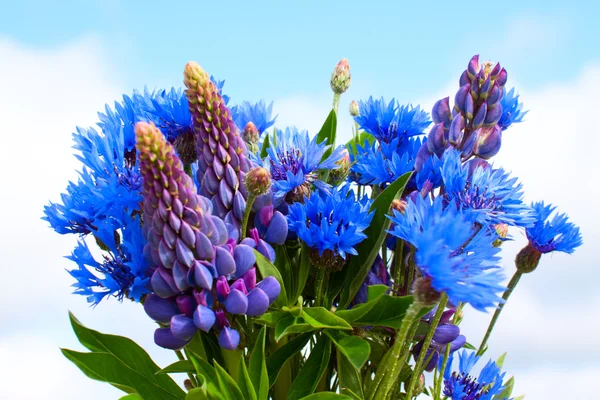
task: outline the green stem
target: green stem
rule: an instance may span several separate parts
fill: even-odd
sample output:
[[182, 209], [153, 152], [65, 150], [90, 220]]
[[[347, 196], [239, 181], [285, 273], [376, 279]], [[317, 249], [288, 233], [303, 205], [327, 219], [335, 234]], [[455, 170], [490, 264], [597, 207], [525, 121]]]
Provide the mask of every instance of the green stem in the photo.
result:
[[340, 99], [340, 94], [336, 93], [334, 93], [333, 102], [333, 109], [334, 109], [336, 114], [338, 114], [339, 103]]
[[415, 269], [416, 267], [414, 259], [416, 250], [415, 247], [411, 246], [410, 250], [410, 254], [408, 262], [408, 277], [406, 283], [406, 294], [410, 294], [411, 290], [411, 286], [413, 282]]
[[[451, 345], [450, 343], [446, 345], [441, 369], [439, 370], [439, 375], [434, 382], [435, 387], [434, 388], [434, 400], [438, 400], [441, 399], [441, 394], [442, 392], [441, 387], [448, 360], [450, 355], [450, 349]], [[453, 325], [458, 325], [458, 317], [461, 312], [463, 307], [464, 307], [464, 303], [461, 303], [456, 309], [455, 313], [453, 317]], [[436, 375], [438, 372], [436, 368]]]
[[412, 393], [414, 392], [416, 384], [420, 377], [423, 371], [425, 358], [435, 332], [446, 306], [449, 297], [443, 292], [435, 314], [431, 322], [417, 361], [412, 374], [405, 398], [407, 400], [411, 400], [413, 397]]
[[379, 365], [372, 384], [367, 395], [367, 400], [384, 399], [392, 388], [401, 371], [409, 351], [402, 351], [405, 347], [408, 333], [422, 307], [419, 303], [413, 302], [408, 309], [404, 317], [400, 328], [397, 333], [394, 343]]
[[324, 292], [323, 294], [324, 288], [324, 284], [326, 275], [326, 271], [324, 267], [318, 266], [316, 271], [315, 282], [315, 306], [322, 306], [323, 302]]
[[485, 347], [495, 325], [505, 304], [510, 296], [512, 292], [517, 285], [522, 275], [522, 273], [517, 270], [511, 279], [508, 285], [507, 289], [504, 293], [502, 299], [503, 297], [504, 302], [499, 304], [498, 308], [496, 309], [488, 327], [484, 337], [480, 345], [478, 350], [477, 355], [481, 356], [485, 350]]
[[[188, 372], [188, 376], [192, 387], [197, 387], [198, 385], [198, 383], [196, 379], [193, 374]], [[175, 352], [177, 356], [180, 361], [184, 361], [186, 360], [185, 357], [181, 351], [182, 350], [176, 350], [173, 352]]]
[[254, 202], [256, 198], [256, 196], [252, 194], [249, 194], [247, 199], [246, 206], [243, 217], [241, 229], [241, 234], [242, 238], [246, 237], [247, 229], [248, 222], [250, 214], [252, 211], [252, 207]]
[[395, 261], [394, 272], [394, 282], [397, 286], [402, 287], [403, 285], [403, 280], [405, 272], [403, 267], [404, 265], [403, 261], [404, 255], [404, 241], [401, 239], [397, 239], [396, 244], [394, 257]]

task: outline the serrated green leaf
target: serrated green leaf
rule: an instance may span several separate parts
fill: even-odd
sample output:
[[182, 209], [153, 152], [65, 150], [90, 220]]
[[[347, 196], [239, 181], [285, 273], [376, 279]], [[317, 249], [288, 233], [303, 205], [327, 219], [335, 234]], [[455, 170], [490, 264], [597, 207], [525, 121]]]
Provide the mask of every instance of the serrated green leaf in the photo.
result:
[[64, 356], [71, 361], [87, 376], [92, 379], [109, 383], [114, 385], [127, 392], [136, 392], [142, 396], [145, 400], [176, 399], [182, 399], [185, 394], [180, 388], [178, 392], [172, 392], [158, 385], [143, 373], [133, 369], [128, 366], [112, 354], [104, 352], [96, 352], [84, 353], [66, 349], [61, 349]]
[[368, 228], [364, 232], [367, 238], [358, 245], [356, 249], [359, 255], [351, 258], [347, 266], [347, 275], [346, 284], [342, 290], [340, 297], [340, 303], [339, 308], [346, 309], [358, 291], [372, 266], [374, 261], [382, 246], [391, 222], [387, 217], [391, 204], [393, 200], [400, 197], [412, 173], [406, 173], [388, 186], [374, 201], [370, 208], [374, 213], [373, 218]]
[[273, 385], [281, 369], [287, 360], [295, 354], [303, 349], [311, 338], [313, 334], [311, 331], [300, 335], [291, 340], [269, 356], [266, 362], [267, 369], [270, 385]]
[[[179, 398], [183, 398], [184, 394], [183, 390], [167, 375], [163, 374], [155, 374], [161, 369], [150, 357], [145, 350], [131, 339], [121, 336], [105, 334], [85, 327], [73, 314], [69, 312], [70, 321], [73, 329], [80, 343], [88, 349], [93, 352], [107, 353], [115, 357], [121, 364], [143, 376], [155, 386], [159, 387]], [[141, 393], [136, 386], [136, 392]]]
[[356, 336], [353, 336], [341, 331], [327, 329], [323, 331], [332, 341], [348, 360], [357, 370], [360, 370], [369, 357], [370, 351], [370, 346], [368, 342]]
[[331, 343], [329, 339], [326, 335], [321, 335], [302, 368], [297, 376], [294, 380], [290, 388], [288, 395], [288, 400], [297, 400], [309, 395], [314, 392], [328, 365], [331, 351]]
[[244, 357], [240, 357], [237, 382], [238, 382], [240, 390], [245, 399], [250, 400], [257, 400], [257, 395], [248, 372], [245, 362]]
[[240, 389], [233, 378], [229, 375], [225, 369], [215, 362], [214, 367], [218, 382], [221, 393], [225, 399], [232, 400], [245, 400]]
[[266, 362], [265, 349], [265, 341], [266, 329], [264, 326], [260, 331], [251, 354], [249, 364], [249, 370], [250, 378], [256, 393], [256, 398], [259, 400], [267, 400], [269, 388], [269, 380]]
[[318, 329], [305, 322], [303, 318], [299, 317], [294, 317], [292, 314], [287, 317], [283, 318], [277, 322], [275, 329], [275, 340], [278, 341], [283, 337], [289, 334], [295, 333], [299, 333], [310, 332]]
[[287, 299], [286, 288], [284, 282], [278, 269], [267, 259], [260, 253], [258, 251], [254, 250], [256, 257], [256, 264], [263, 278], [267, 276], [274, 276], [279, 282], [281, 286], [280, 294], [274, 304], [279, 307], [287, 305]]
[[301, 400], [352, 400], [351, 398], [345, 395], [331, 392], [320, 392], [302, 398]]
[[302, 309], [302, 316], [305, 322], [315, 328], [319, 329], [326, 328], [347, 330], [351, 330], [352, 326], [344, 319], [332, 313], [323, 307], [307, 307]]
[[336, 139], [337, 123], [337, 116], [335, 110], [331, 110], [331, 111], [317, 135], [316, 143], [321, 143], [325, 141], [326, 144], [332, 146], [323, 154], [322, 160], [326, 159], [333, 151]]
[[195, 369], [193, 363], [188, 360], [179, 360], [160, 370], [155, 373], [157, 374], [180, 373], [195, 373]]
[[338, 348], [336, 351], [337, 371], [339, 382], [339, 386], [341, 394], [346, 394], [355, 400], [364, 400], [364, 395], [362, 383], [362, 378], [359, 371], [351, 364], [346, 356]]

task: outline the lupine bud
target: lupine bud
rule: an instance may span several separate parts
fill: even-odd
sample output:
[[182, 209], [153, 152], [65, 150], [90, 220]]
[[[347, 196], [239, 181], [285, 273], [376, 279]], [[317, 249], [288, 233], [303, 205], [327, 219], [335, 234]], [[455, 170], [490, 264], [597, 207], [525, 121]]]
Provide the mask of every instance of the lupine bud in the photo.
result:
[[356, 117], [360, 115], [360, 112], [358, 104], [356, 101], [352, 101], [350, 104], [349, 109], [350, 114], [352, 117]]
[[479, 108], [472, 121], [473, 129], [476, 129], [482, 126], [487, 114], [487, 104], [483, 103]]
[[172, 333], [175, 337], [186, 341], [191, 339], [197, 330], [197, 328], [192, 319], [183, 314], [179, 314], [172, 317], [170, 324], [170, 329]]
[[238, 331], [234, 329], [225, 326], [221, 331], [218, 338], [218, 342], [221, 347], [228, 350], [234, 350], [238, 347], [240, 340], [240, 336]]
[[487, 98], [486, 102], [488, 106], [488, 109], [494, 108], [499, 103], [502, 93], [502, 89], [500, 89], [497, 83], [494, 83]]
[[459, 79], [459, 86], [461, 87], [471, 82], [467, 70], [464, 70]]
[[455, 96], [455, 105], [454, 107], [456, 111], [464, 112], [465, 110], [464, 108], [467, 95], [469, 94], [470, 88], [470, 84], [466, 84], [466, 85], [460, 87]]
[[446, 344], [451, 342], [455, 340], [460, 334], [460, 327], [450, 324], [440, 324], [436, 329], [433, 336], [433, 340], [437, 342]]
[[279, 211], [275, 211], [269, 223], [268, 227], [266, 231], [265, 238], [267, 242], [276, 245], [280, 245], [284, 244], [286, 239], [288, 235], [288, 225], [286, 217]]
[[270, 300], [267, 294], [260, 288], [256, 286], [248, 295], [248, 307], [245, 315], [252, 316], [258, 316], [264, 314], [267, 310], [270, 304]]
[[212, 308], [214, 304], [214, 296], [212, 292], [208, 290], [204, 289], [200, 290], [202, 291], [193, 290], [193, 295], [195, 300], [198, 305], [202, 305], [209, 308]]
[[474, 154], [484, 159], [488, 159], [497, 154], [501, 146], [502, 133], [501, 128], [497, 125], [490, 128], [482, 128], [478, 130], [478, 134], [473, 145], [473, 154]]
[[465, 99], [465, 104], [464, 109], [465, 117], [469, 120], [473, 118], [474, 106], [473, 96], [472, 95], [470, 91], [466, 96]]
[[475, 78], [476, 74], [480, 71], [479, 64], [479, 55], [474, 55], [471, 59], [468, 64], [467, 70], [469, 78], [471, 79]]
[[336, 66], [331, 76], [330, 85], [333, 92], [337, 94], [341, 94], [345, 92], [350, 86], [351, 80], [350, 67], [347, 59], [342, 59]]
[[491, 77], [488, 76], [481, 87], [480, 92], [480, 98], [482, 99], [486, 99], [488, 95], [488, 93], [491, 87]]
[[234, 276], [236, 278], [242, 277], [256, 262], [256, 257], [253, 249], [249, 246], [242, 244], [240, 244], [235, 247], [234, 252], [234, 257], [236, 268]]
[[269, 171], [262, 167], [257, 167], [250, 170], [245, 176], [244, 181], [247, 191], [251, 194], [255, 196], [259, 196], [267, 193], [271, 186], [271, 177]]
[[432, 109], [432, 113], [431, 115], [432, 119], [435, 124], [443, 123], [447, 128], [450, 124], [452, 117], [449, 104], [449, 97], [446, 97], [437, 101], [434, 105]]
[[496, 106], [491, 109], [488, 110], [484, 121], [484, 125], [488, 127], [494, 126], [499, 121], [502, 116], [502, 106], [501, 104], [497, 104]]
[[245, 313], [248, 307], [248, 301], [247, 297], [244, 293], [237, 289], [231, 289], [224, 303], [226, 310], [232, 314], [239, 314], [241, 315]]
[[220, 276], [217, 280], [216, 285], [216, 293], [219, 300], [219, 301], [223, 301], [226, 299], [230, 292], [230, 288], [227, 280], [224, 276]]
[[[487, 161], [480, 158], [475, 158], [468, 161], [468, 171], [469, 177], [471, 177], [475, 171], [476, 169], [483, 168], [491, 168], [491, 166]], [[476, 135], [475, 133], [472, 135]]]
[[257, 278], [256, 275], [256, 268], [252, 267], [243, 275], [242, 279], [244, 280], [246, 287], [250, 291], [256, 287]]
[[499, 87], [503, 87], [506, 84], [507, 80], [507, 72], [503, 67], [498, 74], [496, 81], [498, 83]]
[[217, 88], [211, 80], [208, 74], [195, 62], [190, 62], [185, 66], [184, 82], [187, 88], [186, 93], [193, 121], [199, 158], [198, 180], [201, 184], [201, 194], [211, 198], [214, 203], [216, 214], [239, 229], [241, 222], [241, 218], [232, 212], [234, 198], [240, 189], [240, 182], [244, 173], [250, 169], [250, 163], [247, 157], [247, 147], [238, 133], [230, 112]]
[[215, 264], [219, 276], [228, 275], [233, 274], [236, 270], [236, 265], [233, 257], [230, 252], [222, 247], [216, 247]]
[[258, 145], [260, 134], [255, 124], [251, 121], [247, 123], [242, 132], [242, 137], [245, 142], [249, 147], [253, 147], [253, 151], [258, 149]]
[[162, 323], [168, 323], [174, 315], [179, 314], [180, 310], [176, 301], [172, 298], [165, 299], [158, 296], [154, 294], [149, 294], [146, 298], [144, 304], [144, 309], [148, 316], [150, 316], [154, 321]]
[[455, 145], [459, 145], [462, 140], [463, 136], [463, 131], [465, 127], [465, 118], [459, 113], [453, 120], [450, 126], [448, 134], [448, 140], [451, 144]]
[[426, 143], [430, 152], [436, 154], [441, 157], [446, 147], [446, 142], [444, 132], [444, 123], [438, 123], [433, 126], [428, 135]]
[[215, 314], [213, 310], [207, 307], [202, 305], [198, 305], [193, 315], [193, 321], [195, 326], [199, 329], [207, 333], [212, 327], [215, 324], [216, 318]]
[[271, 276], [267, 276], [257, 284], [257, 287], [263, 290], [267, 294], [270, 303], [274, 302], [280, 294], [281, 288], [279, 281], [275, 277]]
[[157, 345], [161, 347], [174, 350], [178, 350], [182, 348], [186, 345], [188, 341], [176, 338], [171, 332], [170, 328], [159, 328], [155, 330], [154, 336], [154, 340]]
[[216, 322], [218, 327], [218, 329], [222, 329], [227, 326], [229, 326], [229, 322], [226, 317], [224, 311], [221, 309], [219, 309], [215, 311]]
[[181, 295], [177, 297], [176, 301], [181, 313], [182, 313], [191, 318], [195, 309], [197, 304], [193, 296], [189, 295]]
[[152, 291], [162, 298], [168, 298], [173, 296], [180, 292], [176, 285], [171, 274], [167, 270], [162, 267], [158, 267], [153, 273], [150, 281], [152, 289]]
[[415, 171], [420, 172], [427, 159], [432, 155], [429, 151], [427, 143], [423, 143], [417, 153], [417, 154], [415, 162]]

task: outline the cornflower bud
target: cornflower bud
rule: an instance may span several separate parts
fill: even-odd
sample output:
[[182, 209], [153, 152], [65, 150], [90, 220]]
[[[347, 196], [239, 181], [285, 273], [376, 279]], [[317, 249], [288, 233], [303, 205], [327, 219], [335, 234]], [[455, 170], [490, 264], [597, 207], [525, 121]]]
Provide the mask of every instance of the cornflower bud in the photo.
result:
[[242, 132], [242, 138], [248, 146], [248, 147], [252, 152], [256, 152], [258, 150], [258, 146], [259, 138], [260, 134], [255, 124], [251, 121], [247, 123]]
[[255, 196], [259, 196], [267, 193], [271, 186], [271, 177], [269, 171], [262, 167], [257, 167], [250, 170], [245, 176], [244, 181], [248, 193]]
[[347, 59], [344, 58], [337, 64], [331, 76], [330, 85], [334, 93], [339, 94], [343, 93], [350, 87], [351, 79], [350, 67]]
[[518, 271], [522, 273], [529, 273], [534, 271], [537, 267], [539, 263], [542, 253], [537, 249], [530, 243], [522, 249], [517, 255], [515, 259], [515, 263]]
[[350, 104], [349, 109], [350, 114], [352, 117], [356, 117], [360, 115], [360, 112], [358, 104], [356, 101], [352, 101]]

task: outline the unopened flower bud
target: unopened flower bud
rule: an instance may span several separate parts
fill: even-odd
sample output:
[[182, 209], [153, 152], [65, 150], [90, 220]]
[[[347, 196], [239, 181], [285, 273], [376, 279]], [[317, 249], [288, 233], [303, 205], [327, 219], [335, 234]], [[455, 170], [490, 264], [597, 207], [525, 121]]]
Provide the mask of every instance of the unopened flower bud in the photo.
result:
[[330, 170], [330, 182], [334, 187], [341, 183], [345, 181], [348, 175], [350, 168], [351, 163], [349, 153], [347, 149], [344, 149], [342, 158], [336, 162], [336, 165], [340, 167]]
[[490, 126], [494, 126], [499, 121], [502, 116], [502, 105], [498, 103], [495, 107], [487, 111], [486, 116], [484, 121], [484, 125], [490, 127]]
[[437, 101], [432, 108], [432, 112], [431, 116], [434, 123], [438, 124], [439, 123], [444, 123], [447, 129], [450, 123], [452, 118], [449, 104], [449, 97], [446, 97]]
[[456, 145], [460, 144], [462, 140], [464, 132], [463, 131], [465, 127], [465, 119], [462, 114], [458, 114], [453, 120], [450, 126], [448, 136], [448, 140], [451, 144]]
[[342, 59], [336, 66], [331, 76], [330, 85], [334, 93], [341, 94], [345, 92], [350, 86], [351, 80], [350, 67], [347, 59]]
[[391, 204], [391, 209], [395, 210], [401, 213], [402, 214], [404, 214], [408, 203], [407, 202], [406, 200], [400, 199], [394, 199]]
[[418, 381], [414, 394], [417, 395], [422, 394], [425, 388], [425, 378], [424, 374], [421, 374]]
[[499, 103], [502, 93], [502, 89], [500, 89], [497, 83], [494, 83], [486, 100], [487, 106], [488, 104], [488, 109], [494, 108]]
[[446, 147], [446, 143], [444, 129], [444, 123], [438, 123], [433, 126], [428, 135], [426, 144], [427, 143], [429, 151], [436, 154], [441, 157]]
[[500, 247], [503, 242], [503, 239], [506, 239], [508, 235], [508, 225], [504, 223], [500, 223], [495, 225], [494, 224], [494, 229], [498, 235], [499, 238], [493, 242], [493, 246], [496, 247]]
[[359, 116], [360, 114], [360, 112], [358, 104], [356, 101], [352, 101], [350, 104], [349, 109], [350, 115], [353, 117]]
[[478, 130], [478, 134], [473, 145], [473, 154], [474, 154], [484, 159], [488, 159], [497, 154], [501, 146], [502, 136], [501, 128], [497, 125], [490, 128], [482, 128]]
[[465, 98], [465, 104], [464, 109], [465, 115], [467, 119], [471, 119], [473, 118], [474, 106], [474, 101], [471, 92], [468, 92]]
[[515, 259], [515, 263], [518, 271], [522, 273], [529, 273], [535, 270], [539, 263], [542, 253], [529, 243], [528, 245], [521, 250], [517, 255]]
[[476, 74], [480, 71], [479, 64], [479, 55], [474, 55], [471, 59], [468, 64], [467, 70], [469, 78], [471, 79], [475, 78]]
[[432, 306], [436, 304], [439, 300], [442, 295], [431, 286], [431, 278], [426, 277], [422, 277], [415, 280], [412, 288], [413, 294], [415, 301], [422, 305], [423, 307]]
[[255, 196], [259, 196], [267, 193], [271, 186], [271, 177], [269, 171], [262, 167], [257, 167], [252, 169], [245, 175], [245, 179], [244, 181], [247, 191], [251, 194]]
[[502, 87], [506, 84], [507, 80], [507, 72], [503, 67], [498, 74], [498, 76], [496, 79], [496, 81], [500, 87]]
[[476, 129], [482, 126], [486, 117], [487, 113], [487, 103], [483, 103], [479, 108], [476, 113], [472, 121], [473, 129]]
[[260, 134], [255, 124], [251, 121], [246, 124], [242, 133], [242, 138], [250, 147], [254, 147], [258, 145], [259, 138]]
[[464, 107], [466, 98], [469, 93], [470, 89], [470, 84], [466, 84], [466, 85], [460, 87], [455, 96], [455, 105], [454, 107], [456, 111], [464, 112], [465, 111]]
[[194, 387], [191, 382], [190, 379], [185, 379], [184, 383], [184, 387], [189, 391], [194, 388]]

